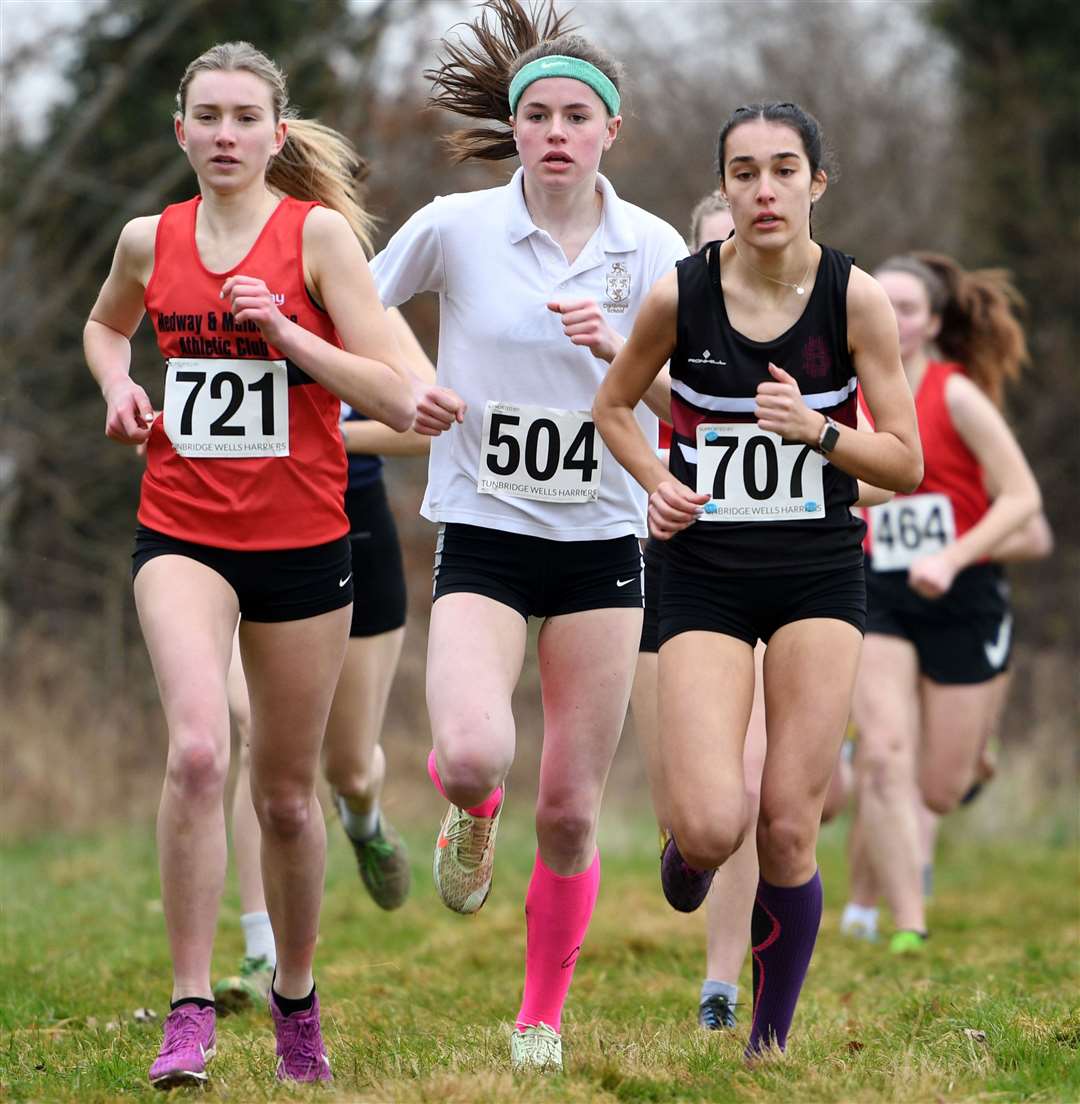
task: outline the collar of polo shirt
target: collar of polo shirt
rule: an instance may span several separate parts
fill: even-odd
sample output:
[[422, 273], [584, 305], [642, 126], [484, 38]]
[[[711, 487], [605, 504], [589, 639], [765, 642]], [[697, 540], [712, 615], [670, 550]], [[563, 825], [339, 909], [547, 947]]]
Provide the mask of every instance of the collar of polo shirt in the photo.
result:
[[[596, 189], [603, 196], [602, 233], [601, 247], [605, 252], [616, 253], [628, 252], [637, 248], [637, 234], [612, 185], [601, 173], [596, 174]], [[538, 230], [528, 210], [524, 196], [524, 169], [519, 166], [504, 192], [507, 198], [506, 215], [506, 224], [510, 242], [515, 244]]]

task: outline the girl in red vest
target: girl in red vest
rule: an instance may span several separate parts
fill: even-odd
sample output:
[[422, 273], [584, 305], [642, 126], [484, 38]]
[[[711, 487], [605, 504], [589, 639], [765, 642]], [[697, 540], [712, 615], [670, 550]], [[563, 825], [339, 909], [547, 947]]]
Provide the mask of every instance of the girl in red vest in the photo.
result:
[[[400, 431], [409, 428], [414, 412], [410, 380], [370, 278], [362, 244], [370, 223], [355, 200], [351, 170], [357, 157], [344, 138], [316, 123], [291, 117], [283, 75], [267, 57], [245, 42], [212, 47], [188, 66], [178, 90], [174, 132], [199, 181], [197, 197], [123, 228], [112, 267], [84, 330], [86, 358], [107, 405], [106, 436], [125, 445], [147, 444], [133, 565], [135, 601], [165, 710], [170, 747], [158, 823], [162, 895], [174, 969], [172, 1007], [149, 1079], [158, 1087], [203, 1082], [216, 1044], [209, 964], [227, 857], [223, 801], [229, 741], [226, 681], [237, 620], [252, 706], [252, 792], [263, 835], [262, 862], [278, 960], [271, 998], [281, 1079], [329, 1080], [312, 974], [324, 869], [325, 831], [314, 788], [328, 711], [347, 644], [354, 584], [343, 504], [346, 464], [338, 420], [341, 400]], [[130, 374], [130, 338], [148, 312], [165, 362], [164, 405], [159, 414]]]
[[1022, 555], [1033, 522], [1037, 525], [1041, 501], [1037, 483], [1000, 409], [1005, 382], [1016, 377], [1028, 356], [1024, 335], [1012, 309], [1020, 300], [1007, 275], [999, 271], [964, 272], [952, 259], [927, 253], [889, 259], [875, 274], [894, 305], [904, 366], [915, 400], [925, 460], [925, 476], [916, 491], [871, 510], [867, 543], [868, 629], [853, 702], [853, 716], [858, 729], [856, 853], [865, 860], [866, 872], [891, 907], [896, 930], [889, 948], [898, 954], [921, 951], [926, 935], [922, 872], [925, 858], [918, 825], [920, 802], [939, 815], [953, 810], [974, 782], [978, 760], [1000, 707], [999, 685], [1009, 657], [1012, 623], [1005, 582], [994, 560]]

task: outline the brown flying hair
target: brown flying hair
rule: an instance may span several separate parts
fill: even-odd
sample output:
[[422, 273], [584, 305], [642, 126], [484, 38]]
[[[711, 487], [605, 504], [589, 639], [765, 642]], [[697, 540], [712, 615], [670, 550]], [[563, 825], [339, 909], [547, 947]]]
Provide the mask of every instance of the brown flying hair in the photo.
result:
[[587, 41], [568, 23], [571, 13], [557, 13], [553, 0], [539, 0], [527, 8], [518, 0], [485, 0], [476, 20], [456, 25], [471, 31], [473, 41], [444, 38], [437, 67], [425, 71], [424, 76], [432, 82], [433, 90], [428, 103], [474, 119], [496, 121], [501, 125], [460, 129], [443, 139], [455, 164], [471, 159], [501, 160], [518, 154], [512, 131], [503, 121], [510, 117], [509, 86], [518, 69], [539, 57], [557, 55], [576, 57], [591, 63], [608, 77], [618, 90], [623, 73], [621, 66], [602, 50]]
[[1009, 272], [1003, 269], [986, 269], [967, 271], [950, 256], [924, 251], [915, 251], [910, 254], [891, 258], [876, 268], [876, 272], [899, 271], [917, 277], [926, 289], [931, 312], [941, 318], [941, 328], [935, 342], [942, 355], [963, 365], [968, 375], [1000, 408], [1003, 404], [1006, 383], [1017, 378], [1030, 359], [1025, 335], [1018, 314], [1024, 312], [1026, 305]]

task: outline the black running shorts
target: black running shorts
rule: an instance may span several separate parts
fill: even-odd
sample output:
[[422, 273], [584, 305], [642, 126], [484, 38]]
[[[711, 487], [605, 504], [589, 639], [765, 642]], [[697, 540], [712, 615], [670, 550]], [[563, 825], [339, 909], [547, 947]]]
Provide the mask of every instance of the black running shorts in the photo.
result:
[[218, 548], [184, 541], [139, 525], [136, 531], [132, 573], [133, 580], [145, 564], [158, 556], [176, 555], [196, 560], [221, 575], [237, 594], [241, 618], [253, 622], [282, 622], [305, 619], [338, 609], [353, 602], [353, 579], [348, 538], [343, 537], [325, 544], [305, 548], [259, 551], [244, 551]]
[[642, 564], [639, 543], [633, 535], [604, 540], [567, 542], [456, 523], [447, 523], [439, 527], [434, 569], [434, 601], [450, 593], [473, 593], [487, 596], [516, 610], [525, 620], [532, 616], [543, 618], [605, 608], [642, 608]]
[[646, 543], [643, 550], [644, 613], [639, 651], [646, 653], [657, 653], [659, 644], [659, 597], [661, 578], [661, 543], [651, 538]]
[[909, 588], [906, 571], [874, 572], [868, 565], [866, 570], [869, 613], [867, 632], [906, 639], [917, 649], [920, 672], [933, 682], [949, 685], [979, 684], [990, 680], [1007, 669], [1011, 653], [1012, 623], [1006, 579], [998, 566], [978, 563], [959, 573], [949, 591], [939, 600], [926, 599]]
[[376, 480], [360, 488], [347, 491], [344, 504], [350, 523], [349, 539], [355, 583], [352, 622], [349, 636], [357, 638], [374, 636], [403, 627], [406, 620], [406, 588], [400, 544], [383, 482]]
[[844, 621], [865, 633], [867, 613], [865, 580], [862, 565], [789, 575], [745, 574], [727, 576], [715, 570], [703, 573], [676, 566], [665, 556], [662, 566], [659, 611], [659, 645], [686, 631], [708, 631], [733, 636], [754, 647], [759, 639], [767, 643], [774, 632], [788, 623], [813, 618], [826, 618]]

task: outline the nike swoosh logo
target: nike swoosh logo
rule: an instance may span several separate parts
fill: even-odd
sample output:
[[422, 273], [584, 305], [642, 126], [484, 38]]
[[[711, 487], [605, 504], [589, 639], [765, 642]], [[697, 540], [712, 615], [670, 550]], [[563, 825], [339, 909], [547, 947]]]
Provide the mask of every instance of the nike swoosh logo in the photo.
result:
[[344, 578], [339, 580], [338, 585], [340, 589], [345, 586], [351, 578], [353, 573], [351, 572]]
[[621, 588], [622, 587], [629, 584], [634, 581], [634, 577], [624, 580], [617, 580], [616, 585]]
[[1008, 653], [1011, 640], [1012, 620], [1011, 614], [1006, 614], [1000, 625], [996, 640], [992, 642], [984, 642], [984, 651], [988, 661], [995, 670], [1001, 668], [1005, 661]]

